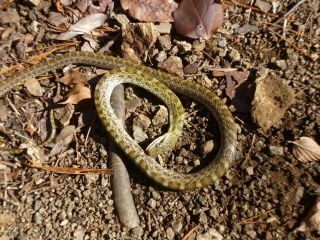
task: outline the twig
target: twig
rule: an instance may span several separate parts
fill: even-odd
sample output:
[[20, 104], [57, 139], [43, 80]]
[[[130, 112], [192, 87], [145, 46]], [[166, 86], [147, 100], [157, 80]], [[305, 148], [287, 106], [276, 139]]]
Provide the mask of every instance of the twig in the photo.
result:
[[188, 231], [186, 235], [184, 235], [184, 237], [180, 240], [187, 240], [190, 235], [196, 230], [197, 230], [198, 226], [193, 227], [189, 232]]
[[229, 2], [231, 2], [242, 7], [251, 9], [259, 13], [260, 13], [271, 16], [276, 17], [277, 15], [272, 13], [264, 12], [257, 7], [247, 5], [247, 4], [239, 2], [238, 0], [229, 0]]
[[[20, 207], [20, 203], [18, 202], [13, 201], [8, 199], [4, 197], [0, 197], [0, 200], [4, 201], [3, 202], [3, 203], [7, 203], [6, 202], [18, 207], [19, 205]], [[5, 208], [5, 205], [3, 204], [4, 206]]]
[[274, 24], [278, 24], [281, 20], [285, 18], [290, 14], [295, 11], [298, 7], [306, 1], [307, 0], [301, 0], [298, 2], [286, 13], [284, 15], [273, 22]]
[[[131, 193], [131, 189], [129, 175], [125, 166], [121, 158], [118, 153], [117, 147], [115, 146], [114, 141], [110, 136], [108, 139], [109, 150], [109, 154], [113, 171], [113, 175], [112, 182], [115, 207], [119, 218], [120, 222], [130, 229], [137, 227], [140, 223], [139, 219], [133, 199], [133, 197]], [[119, 120], [124, 126], [125, 108], [124, 93], [124, 89], [123, 85], [118, 85], [114, 90], [111, 97], [111, 104]]]
[[269, 213], [274, 211], [276, 209], [273, 209], [269, 210], [265, 212], [258, 214], [254, 216], [241, 221], [236, 223], [237, 224], [241, 225], [242, 224], [249, 224], [254, 223], [253, 220], [263, 215], [265, 215]]
[[111, 169], [99, 169], [83, 168], [65, 167], [61, 167], [44, 165], [40, 165], [28, 159], [27, 167], [28, 166], [34, 168], [42, 169], [43, 170], [52, 172], [56, 173], [69, 174], [79, 175], [88, 174], [111, 174]]
[[274, 31], [270, 28], [267, 26], [265, 27], [273, 34], [277, 36], [281, 39], [285, 41], [292, 47], [297, 51], [304, 55], [305, 56], [311, 59], [312, 59], [312, 58], [306, 49], [303, 49], [301, 48], [290, 40], [286, 38], [284, 38], [278, 33]]
[[252, 138], [251, 144], [248, 152], [246, 155], [246, 156], [243, 162], [242, 161], [242, 166], [244, 166], [247, 162], [249, 158], [250, 153], [251, 153], [254, 142], [255, 142], [256, 134], [254, 134]]
[[3, 203], [3, 207], [6, 207], [6, 203], [8, 195], [7, 188], [8, 184], [7, 180], [8, 182], [7, 176], [7, 172], [5, 168], [4, 173], [4, 194], [3, 201], [4, 199]]

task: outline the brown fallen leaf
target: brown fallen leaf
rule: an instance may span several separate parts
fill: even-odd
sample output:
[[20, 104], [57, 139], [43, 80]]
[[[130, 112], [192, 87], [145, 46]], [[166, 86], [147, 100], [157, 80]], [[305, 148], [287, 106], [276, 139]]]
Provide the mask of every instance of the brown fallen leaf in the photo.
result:
[[53, 147], [50, 152], [49, 156], [53, 156], [61, 153], [65, 151], [73, 139], [74, 135], [78, 130], [74, 125], [70, 125], [65, 127], [64, 127], [56, 138], [55, 141], [55, 143]]
[[55, 0], [53, 1], [55, 6], [56, 6], [56, 8], [59, 12], [64, 13], [64, 7], [60, 0]]
[[122, 32], [122, 44], [121, 46], [123, 58], [129, 59], [135, 63], [141, 63], [141, 59], [147, 59], [149, 50], [153, 47], [158, 38], [160, 34], [153, 23], [128, 23]]
[[221, 4], [213, 0], [183, 0], [180, 4], [178, 9], [174, 13], [174, 25], [178, 33], [184, 36], [196, 39], [197, 38], [209, 39], [213, 33], [217, 31], [218, 28], [222, 26], [223, 20], [223, 8]]
[[172, 13], [177, 9], [178, 5], [178, 4], [171, 0], [121, 0], [121, 5], [124, 10], [128, 10], [130, 16], [138, 20], [148, 22], [173, 22]]
[[77, 71], [73, 71], [69, 74], [67, 74], [63, 77], [57, 80], [58, 81], [64, 83], [64, 84], [72, 87], [70, 91], [67, 96], [67, 100], [61, 103], [64, 104], [76, 104], [85, 99], [91, 99], [91, 92], [89, 88], [87, 86], [87, 80], [85, 76], [81, 73]]
[[79, 84], [75, 84], [69, 93], [66, 101], [62, 102], [62, 104], [76, 104], [83, 100], [92, 98], [90, 89], [84, 84], [82, 83], [77, 83]]
[[87, 82], [86, 77], [80, 72], [75, 70], [68, 73], [66, 74], [62, 77], [58, 79], [57, 80], [57, 81], [62, 83], [68, 86], [72, 86], [72, 84], [82, 83], [86, 83]]
[[304, 163], [305, 163], [316, 160], [320, 161], [320, 147], [312, 138], [303, 136], [304, 137], [300, 137], [300, 139], [295, 141], [291, 141], [289, 142], [293, 144], [293, 153], [298, 160]]

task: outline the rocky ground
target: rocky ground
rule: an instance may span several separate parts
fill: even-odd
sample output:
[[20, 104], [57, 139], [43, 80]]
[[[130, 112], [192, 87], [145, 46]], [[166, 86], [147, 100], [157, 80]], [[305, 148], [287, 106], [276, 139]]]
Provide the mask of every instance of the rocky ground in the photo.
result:
[[[45, 1], [35, 2], [1, 1], [3, 9], [0, 13], [0, 54], [1, 72], [3, 76], [10, 76], [30, 65], [62, 52], [78, 50], [87, 51], [100, 51], [116, 56], [124, 56], [152, 67], [175, 73], [205, 86], [215, 92], [226, 102], [233, 114], [238, 127], [238, 142], [236, 160], [232, 167], [222, 179], [208, 188], [190, 191], [170, 191], [153, 184], [132, 163], [125, 161], [130, 176], [132, 192], [140, 222], [139, 226], [130, 229], [121, 225], [116, 214], [110, 180], [111, 176], [107, 172], [92, 174], [76, 174], [74, 168], [89, 169], [108, 169], [108, 159], [106, 135], [95, 113], [93, 102], [87, 88], [93, 89], [97, 81], [96, 76], [104, 71], [87, 67], [75, 68], [75, 73], [66, 68], [54, 74], [41, 76], [42, 82], [32, 81], [11, 91], [0, 99], [0, 147], [22, 148], [27, 151], [21, 155], [0, 153], [0, 230], [0, 239], [198, 239], [320, 239], [320, 232], [311, 228], [303, 232], [296, 230], [305, 219], [319, 194], [320, 177], [320, 166], [318, 161], [301, 162], [292, 153], [292, 142], [302, 136], [308, 136], [320, 143], [320, 97], [319, 46], [320, 22], [318, 2], [310, 0], [303, 3], [289, 14], [288, 29], [284, 34], [282, 20], [275, 26], [271, 24], [288, 12], [295, 3], [281, 1], [273, 14], [271, 8], [267, 14], [246, 5], [226, 1], [223, 27], [209, 40], [192, 40], [178, 35], [172, 28], [172, 23], [139, 26], [140, 32], [124, 30], [124, 21], [133, 24], [139, 22], [129, 17], [116, 5], [106, 23], [92, 34], [78, 36], [72, 41], [56, 41], [57, 34], [67, 31], [65, 25], [72, 24], [83, 16], [73, 5], [64, 8], [64, 15], [57, 10], [58, 2]], [[179, 96], [188, 114], [185, 131], [176, 149], [162, 159], [162, 164], [178, 171], [188, 171], [200, 164], [199, 159], [212, 157], [219, 145], [219, 134], [216, 124], [204, 107], [183, 96]], [[167, 112], [163, 104], [142, 90], [129, 86], [125, 89], [127, 129], [144, 146], [166, 129]], [[264, 111], [253, 111], [258, 105], [256, 87], [260, 86], [256, 79], [284, 79], [282, 83], [276, 86], [265, 80], [268, 96], [272, 96], [281, 105], [269, 116], [268, 107], [264, 106]], [[45, 140], [50, 133], [49, 110], [52, 105], [56, 106], [54, 113], [58, 137], [44, 147], [34, 145]], [[81, 83], [82, 92], [87, 96], [85, 101], [67, 84], [56, 84], [55, 78], [61, 79], [65, 82]], [[132, 40], [140, 48], [131, 50]], [[236, 82], [236, 86], [229, 86], [230, 81]], [[136, 40], [133, 32], [140, 35]], [[267, 117], [271, 122], [263, 122]]]

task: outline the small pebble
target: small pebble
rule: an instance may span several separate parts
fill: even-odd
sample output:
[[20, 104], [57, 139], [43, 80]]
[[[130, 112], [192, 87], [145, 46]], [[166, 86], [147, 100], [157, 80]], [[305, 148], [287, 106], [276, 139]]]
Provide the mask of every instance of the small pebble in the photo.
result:
[[155, 200], [151, 198], [148, 202], [148, 205], [153, 209], [155, 209], [156, 205], [156, 201]]
[[250, 167], [247, 167], [246, 170], [248, 174], [248, 175], [252, 176], [254, 173], [254, 169], [251, 165]]
[[189, 64], [185, 66], [183, 70], [184, 72], [184, 74], [197, 74], [198, 72], [198, 65], [195, 63], [191, 64]]
[[168, 111], [166, 107], [162, 105], [161, 106], [160, 104], [159, 109], [155, 115], [152, 119], [152, 124], [155, 126], [163, 125], [163, 124], [167, 123], [168, 119]]
[[133, 227], [132, 232], [133, 236], [140, 239], [142, 236], [144, 232], [143, 228], [140, 226], [138, 226], [134, 228]]
[[140, 143], [146, 140], [147, 138], [148, 140], [148, 136], [143, 130], [140, 126], [133, 125], [133, 136], [134, 140], [138, 143]]
[[33, 216], [33, 221], [37, 224], [39, 225], [42, 224], [43, 217], [42, 216], [39, 212], [36, 212]]
[[171, 229], [170, 227], [166, 229], [166, 233], [167, 239], [171, 240], [174, 239], [175, 234], [173, 230], [172, 231], [172, 227]]
[[284, 148], [279, 146], [269, 146], [269, 150], [271, 155], [276, 156], [282, 156], [284, 153]]
[[201, 150], [203, 155], [205, 156], [213, 150], [214, 146], [214, 141], [212, 140], [207, 141], [205, 144], [204, 143], [201, 147]]
[[64, 226], [68, 224], [68, 220], [67, 219], [63, 220], [60, 224], [60, 226]]

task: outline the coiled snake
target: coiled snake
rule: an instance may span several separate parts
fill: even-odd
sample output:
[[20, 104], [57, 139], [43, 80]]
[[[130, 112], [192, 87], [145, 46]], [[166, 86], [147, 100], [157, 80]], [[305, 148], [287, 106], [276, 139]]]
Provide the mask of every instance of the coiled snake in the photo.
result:
[[[148, 176], [157, 183], [165, 187], [178, 190], [199, 188], [207, 186], [224, 175], [234, 159], [237, 137], [236, 125], [229, 110], [219, 97], [204, 87], [197, 84], [169, 74], [141, 65], [136, 65], [124, 59], [108, 56], [101, 53], [81, 52], [69, 52], [62, 55], [58, 55], [47, 61], [33, 66], [18, 74], [0, 81], [0, 96], [15, 86], [25, 83], [27, 80], [54, 70], [69, 64], [79, 64], [97, 67], [107, 69], [113, 69], [110, 73], [105, 75], [99, 82], [95, 90], [95, 103], [98, 114], [106, 129], [120, 147], [133, 162]], [[129, 82], [144, 88], [152, 92], [169, 104], [176, 101], [164, 85], [168, 87], [174, 92], [191, 97], [203, 104], [209, 109], [218, 123], [221, 137], [221, 141], [219, 150], [216, 156], [207, 166], [196, 172], [189, 173], [185, 174], [176, 172], [162, 167], [153, 157], [146, 155], [142, 148], [136, 143], [124, 129], [116, 117], [110, 105], [110, 98], [112, 91], [116, 85], [124, 82]], [[162, 152], [161, 145], [173, 145], [179, 136], [177, 135], [180, 131], [183, 124], [183, 108], [179, 105], [176, 107], [168, 106], [170, 112], [171, 124], [168, 133], [161, 137], [159, 141], [155, 140], [148, 151], [154, 155]], [[168, 98], [171, 99], [168, 103]]]

